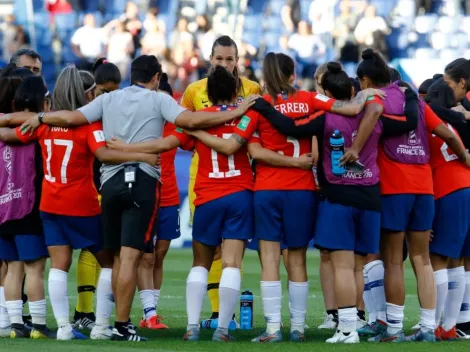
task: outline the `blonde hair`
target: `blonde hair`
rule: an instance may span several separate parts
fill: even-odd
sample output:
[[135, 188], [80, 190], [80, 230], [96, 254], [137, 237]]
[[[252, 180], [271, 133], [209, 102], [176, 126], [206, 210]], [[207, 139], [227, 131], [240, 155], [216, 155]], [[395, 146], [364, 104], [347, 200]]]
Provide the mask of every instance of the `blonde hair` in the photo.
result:
[[57, 79], [55, 88], [52, 97], [54, 110], [68, 110], [73, 111], [87, 104], [85, 91], [94, 85], [95, 83], [93, 76], [88, 72], [84, 71], [80, 71], [73, 65], [69, 65], [62, 70]]

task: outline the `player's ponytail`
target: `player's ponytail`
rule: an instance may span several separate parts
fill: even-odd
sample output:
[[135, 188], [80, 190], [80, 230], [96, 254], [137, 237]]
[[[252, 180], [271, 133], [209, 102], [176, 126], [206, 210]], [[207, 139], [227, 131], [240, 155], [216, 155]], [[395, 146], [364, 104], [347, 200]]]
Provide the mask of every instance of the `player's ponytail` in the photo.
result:
[[234, 75], [227, 71], [223, 66], [217, 66], [212, 69], [207, 81], [207, 91], [208, 97], [211, 103], [215, 105], [225, 103], [232, 103], [236, 97], [237, 93], [237, 80]]
[[329, 92], [335, 99], [342, 100], [347, 100], [351, 99], [353, 89], [352, 83], [350, 79], [346, 73], [342, 68], [341, 64], [337, 62], [329, 62], [327, 65], [327, 71], [323, 74], [321, 84], [325, 92]]
[[122, 79], [121, 74], [118, 67], [114, 64], [108, 61], [103, 57], [98, 59], [94, 64], [92, 70], [96, 84], [100, 85], [108, 83], [114, 83], [118, 85], [120, 84]]
[[13, 108], [12, 103], [14, 99], [15, 94], [22, 82], [22, 80], [18, 78], [13, 78], [5, 77], [0, 79], [0, 112], [5, 114], [13, 112]]
[[83, 106], [87, 103], [86, 98], [85, 91], [80, 72], [73, 64], [64, 68], [58, 76], [52, 98], [53, 102], [53, 109], [57, 111], [60, 110], [75, 110]]
[[263, 64], [263, 74], [266, 86], [266, 89], [272, 99], [274, 105], [279, 94], [284, 93], [290, 96], [296, 92], [295, 88], [290, 84], [290, 79], [295, 73], [294, 61], [287, 55], [280, 53], [276, 54], [272, 52], [266, 54]]
[[456, 99], [453, 91], [451, 87], [441, 78], [440, 78], [430, 86], [425, 97], [425, 101], [429, 104], [439, 106], [448, 109], [453, 108], [456, 104]]
[[357, 69], [357, 75], [361, 80], [365, 77], [368, 77], [371, 82], [379, 86], [387, 85], [391, 83], [392, 77], [390, 68], [386, 62], [380, 54], [381, 53], [376, 52], [369, 48], [362, 52], [362, 57], [363, 61], [359, 65]]
[[453, 61], [446, 66], [445, 70], [445, 74], [450, 77], [453, 81], [457, 83], [463, 79], [466, 83], [466, 92], [470, 91], [470, 61], [464, 58], [460, 58]]

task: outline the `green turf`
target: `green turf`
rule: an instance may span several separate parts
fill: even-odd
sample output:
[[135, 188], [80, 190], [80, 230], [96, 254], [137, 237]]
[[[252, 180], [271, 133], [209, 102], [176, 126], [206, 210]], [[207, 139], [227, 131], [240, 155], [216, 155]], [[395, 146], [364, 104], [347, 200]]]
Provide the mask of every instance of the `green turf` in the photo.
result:
[[[252, 331], [239, 331], [232, 333], [238, 341], [228, 344], [211, 343], [211, 333], [208, 331], [201, 334], [202, 342], [194, 343], [181, 341], [186, 328], [185, 295], [185, 281], [192, 262], [190, 250], [171, 249], [166, 259], [164, 279], [158, 312], [165, 317], [164, 321], [170, 328], [166, 331], [156, 331], [142, 330], [142, 334], [151, 340], [146, 343], [118, 343], [106, 341], [78, 341], [62, 342], [46, 340], [16, 340], [4, 339], [0, 340], [0, 351], [68, 351], [72, 352], [99, 351], [131, 351], [137, 349], [144, 351], [232, 351], [248, 348], [252, 351], [310, 351], [316, 348], [324, 350], [390, 351], [407, 350], [420, 351], [425, 350], [462, 350], [470, 345], [464, 342], [440, 343], [432, 344], [407, 343], [398, 345], [392, 344], [376, 344], [364, 343], [352, 346], [340, 345], [328, 345], [323, 341], [332, 335], [331, 331], [323, 332], [315, 328], [322, 323], [323, 303], [318, 273], [319, 259], [317, 252], [310, 251], [308, 257], [310, 291], [307, 323], [310, 328], [306, 330], [306, 344], [298, 344], [286, 343], [271, 345], [252, 344], [249, 340], [262, 330], [264, 322], [259, 294], [260, 267], [256, 253], [248, 250], [244, 262], [244, 273], [242, 289], [248, 288], [254, 292], [255, 325], [256, 329]], [[419, 311], [415, 282], [411, 269], [407, 267], [406, 274], [407, 294], [405, 323], [408, 328], [415, 324]], [[75, 264], [69, 274], [69, 286], [71, 313], [72, 315], [76, 299]], [[139, 296], [136, 295], [133, 308], [132, 322], [138, 323], [141, 315]], [[289, 323], [288, 296], [284, 291], [283, 308], [283, 321]], [[210, 304], [206, 301], [203, 310], [204, 317], [210, 314]], [[48, 322], [51, 327], [56, 326], [49, 306]], [[282, 281], [286, 285], [286, 276], [283, 269]], [[288, 329], [285, 329], [284, 337], [288, 338]]]

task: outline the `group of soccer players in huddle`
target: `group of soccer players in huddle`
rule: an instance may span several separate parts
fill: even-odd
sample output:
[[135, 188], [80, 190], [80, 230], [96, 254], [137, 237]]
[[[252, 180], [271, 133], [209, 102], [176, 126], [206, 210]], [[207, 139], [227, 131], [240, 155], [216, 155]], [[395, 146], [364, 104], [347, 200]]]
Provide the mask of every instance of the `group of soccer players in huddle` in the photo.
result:
[[[99, 59], [92, 74], [68, 66], [59, 74], [52, 97], [42, 79], [19, 68], [2, 81], [2, 107], [0, 139], [6, 171], [2, 171], [2, 187], [9, 188], [0, 205], [16, 204], [1, 209], [0, 228], [7, 225], [12, 235], [0, 235], [0, 258], [3, 262], [0, 295], [0, 335], [6, 337], [55, 338], [65, 340], [85, 338], [77, 329], [90, 328], [92, 339], [142, 341], [129, 317], [123, 296], [117, 296], [116, 260], [124, 260], [125, 254], [111, 256], [103, 247], [99, 186], [97, 166], [137, 162], [162, 167], [157, 219], [152, 220], [145, 250], [141, 250], [137, 281], [143, 312], [140, 328], [166, 329], [157, 313], [163, 274], [163, 262], [172, 240], [179, 236], [179, 200], [174, 163], [177, 148], [193, 151], [189, 191], [192, 219], [193, 263], [186, 282], [187, 331], [185, 341], [199, 341], [202, 303], [208, 293], [213, 313], [205, 325], [215, 327], [213, 341], [229, 342], [239, 300], [245, 247], [258, 251], [261, 267], [261, 298], [267, 328], [252, 342], [271, 343], [282, 341], [280, 264], [282, 257], [289, 278], [290, 341], [303, 343], [309, 290], [306, 251], [311, 239], [321, 252], [320, 273], [327, 314], [322, 328], [336, 329], [328, 343], [358, 343], [363, 335], [373, 342], [432, 341], [468, 338], [470, 331], [470, 256], [470, 132], [466, 122], [469, 117], [470, 60], [458, 59], [447, 65], [443, 75], [437, 75], [421, 84], [419, 97], [379, 55], [371, 49], [364, 50], [355, 80], [347, 76], [340, 64], [332, 61], [319, 67], [315, 75], [317, 92], [297, 91], [294, 60], [285, 54], [267, 53], [263, 62], [264, 96], [258, 84], [238, 75], [238, 49], [231, 37], [223, 36], [214, 41], [208, 77], [189, 85], [180, 102], [184, 109], [218, 114], [217, 124], [209, 118], [204, 129], [189, 129], [176, 118], [167, 118], [162, 138], [129, 144], [104, 133], [101, 121], [77, 127], [54, 127], [51, 111], [72, 111], [82, 108], [81, 113], [89, 119], [86, 105], [100, 95], [119, 91], [120, 75], [116, 65]], [[405, 294], [403, 261], [409, 256], [417, 281], [421, 317], [412, 335], [405, 337], [403, 327]], [[67, 277], [74, 249], [81, 249], [77, 271], [79, 297], [75, 317], [70, 322]], [[46, 327], [46, 305], [44, 289], [44, 269], [47, 256], [52, 260], [48, 276], [49, 296], [59, 331], [53, 332]], [[339, 131], [344, 139], [345, 153], [338, 162], [329, 139]], [[32, 326], [23, 321], [22, 283], [25, 275]], [[154, 77], [160, 94], [173, 94], [166, 77], [160, 70]], [[108, 325], [114, 306], [114, 297], [118, 297], [114, 330]], [[140, 88], [147, 89], [149, 82], [131, 76], [131, 81]], [[93, 294], [96, 288], [96, 317], [93, 311]], [[42, 165], [37, 164], [36, 152], [42, 153]]]

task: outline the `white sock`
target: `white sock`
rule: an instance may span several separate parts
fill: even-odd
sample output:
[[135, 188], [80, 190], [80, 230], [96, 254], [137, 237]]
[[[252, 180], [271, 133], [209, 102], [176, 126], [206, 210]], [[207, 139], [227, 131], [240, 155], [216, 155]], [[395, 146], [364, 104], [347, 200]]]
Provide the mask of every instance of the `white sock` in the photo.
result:
[[143, 290], [139, 291], [139, 294], [145, 319], [147, 320], [156, 315], [155, 301], [153, 289], [149, 290]]
[[460, 310], [460, 312], [457, 323], [463, 323], [470, 322], [470, 272], [466, 271], [468, 272], [465, 272], [465, 291]]
[[265, 319], [267, 323], [267, 328], [266, 330], [268, 334], [273, 334], [280, 329], [281, 323], [281, 312], [282, 290], [281, 281], [260, 281], [261, 292], [261, 296], [262, 300]]
[[21, 300], [17, 300], [13, 301], [6, 301], [6, 306], [11, 324], [19, 324], [23, 325], [22, 310], [23, 312], [23, 301]]
[[448, 293], [448, 273], [447, 269], [442, 269], [434, 272], [434, 277], [437, 290], [436, 310], [436, 314], [435, 319], [436, 326], [439, 326]]
[[67, 286], [67, 279], [68, 273], [57, 269], [51, 268], [49, 274], [48, 283], [49, 295], [55, 319], [56, 319], [58, 327], [61, 328], [68, 326], [70, 324], [69, 313], [69, 300]]
[[459, 313], [465, 290], [465, 274], [464, 267], [463, 266], [451, 269], [448, 269], [448, 293], [447, 298], [445, 304], [445, 310], [444, 321], [442, 326], [445, 331], [449, 331], [451, 329], [456, 325]]
[[291, 332], [296, 331], [296, 330], [302, 333], [304, 333], [306, 315], [307, 307], [308, 295], [309, 289], [308, 282], [295, 282], [289, 281], [289, 288], [288, 292], [289, 296], [289, 307], [291, 319]]
[[203, 301], [207, 291], [208, 274], [208, 270], [203, 267], [194, 267], [191, 269], [186, 282], [186, 307], [187, 311], [188, 323], [187, 330], [194, 329], [199, 330], [199, 326], [200, 314], [202, 307]]
[[356, 307], [348, 308], [339, 308], [338, 311], [338, 330], [339, 330], [345, 333], [350, 333], [356, 331], [357, 315], [357, 311]]
[[38, 325], [46, 325], [47, 306], [46, 299], [45, 299], [33, 302], [29, 301], [29, 309], [32, 320], [32, 323]]
[[434, 331], [437, 325], [436, 326], [435, 319], [435, 309], [422, 309], [421, 307], [420, 312], [420, 327], [422, 332]]
[[386, 302], [386, 306], [387, 328], [387, 332], [390, 334], [395, 334], [399, 332], [399, 331], [403, 329], [404, 311], [404, 306], [400, 306]]
[[239, 302], [241, 281], [241, 276], [240, 269], [230, 267], [222, 270], [221, 280], [219, 286], [219, 294], [220, 308], [219, 313], [218, 328], [223, 330], [225, 334], [228, 333], [229, 324], [232, 319], [234, 313], [238, 302]]
[[368, 275], [367, 275], [364, 270], [364, 281], [365, 285], [364, 286], [363, 299], [365, 304], [366, 310], [368, 313], [368, 324], [370, 324], [374, 323], [377, 319], [377, 314], [375, 302], [370, 288]]
[[158, 309], [158, 304], [160, 296], [160, 290], [155, 289], [153, 290], [154, 294], [154, 299], [156, 312]]
[[110, 317], [112, 313], [114, 306], [114, 297], [112, 289], [112, 269], [108, 268], [101, 268], [100, 274], [97, 286], [96, 293], [96, 324], [101, 325], [108, 326]]
[[0, 286], [0, 328], [6, 328], [10, 326], [10, 321], [6, 305], [5, 297], [4, 288], [3, 286]]
[[377, 319], [383, 322], [386, 322], [386, 303], [384, 287], [384, 266], [382, 261], [376, 260], [364, 266], [364, 270], [369, 278], [369, 285], [375, 305], [376, 305]]

